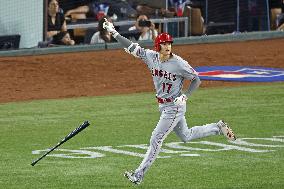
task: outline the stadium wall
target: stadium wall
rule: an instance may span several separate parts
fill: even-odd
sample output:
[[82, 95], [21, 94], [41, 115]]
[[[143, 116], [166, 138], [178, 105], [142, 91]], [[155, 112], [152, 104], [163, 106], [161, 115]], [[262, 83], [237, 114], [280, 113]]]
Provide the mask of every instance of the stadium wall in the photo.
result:
[[7, 1], [1, 0], [0, 3], [0, 36], [7, 35], [12, 35], [17, 34], [21, 35], [20, 48], [29, 48], [37, 46], [38, 42], [43, 40], [43, 35], [43, 4], [43, 0], [11, 0]]
[[[268, 39], [284, 38], [284, 32], [278, 31], [267, 31], [263, 32], [250, 32], [246, 33], [228, 34], [223, 34], [204, 36], [193, 36], [189, 37], [175, 38], [174, 41], [175, 45], [197, 44], [206, 43], [217, 43], [237, 41], [259, 40]], [[38, 55], [58, 53], [79, 52], [99, 50], [112, 49], [118, 49], [123, 48], [117, 43], [109, 43], [107, 44], [85, 45], [68, 46], [64, 46], [47, 48], [40, 48], [22, 49], [18, 50], [0, 51], [0, 56], [17, 56]], [[149, 47], [153, 47], [153, 42], [149, 41], [145, 42], [140, 42], [141, 46]]]

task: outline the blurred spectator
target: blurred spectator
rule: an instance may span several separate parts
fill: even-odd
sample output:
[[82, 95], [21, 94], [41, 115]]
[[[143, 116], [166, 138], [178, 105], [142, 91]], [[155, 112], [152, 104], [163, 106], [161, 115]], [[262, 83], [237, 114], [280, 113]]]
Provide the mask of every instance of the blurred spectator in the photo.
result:
[[131, 7], [127, 1], [123, 0], [91, 0], [89, 3], [70, 10], [69, 10], [65, 13], [65, 17], [73, 16], [71, 15], [73, 14], [77, 14], [83, 15], [80, 17], [90, 18], [94, 18], [95, 20], [99, 20], [104, 16], [111, 16], [113, 20], [131, 17], [135, 17], [136, 15], [136, 11]]
[[86, 19], [87, 17], [91, 17], [97, 20], [98, 20], [102, 17], [106, 15], [107, 15], [109, 7], [108, 5], [103, 3], [99, 4], [94, 1], [90, 3], [89, 4], [80, 6], [76, 8], [69, 10], [65, 13], [65, 17], [71, 17], [71, 19], [73, 15], [76, 15], [76, 18], [82, 19]]
[[99, 21], [98, 26], [98, 31], [95, 33], [94, 34], [91, 39], [90, 44], [105, 43], [114, 42], [114, 39], [113, 39], [111, 34], [106, 30], [103, 27], [104, 19], [107, 18], [109, 22], [112, 22], [111, 18], [110, 18], [106, 16], [102, 17]]
[[284, 0], [282, 2], [281, 10], [282, 8], [282, 12], [279, 16], [278, 14], [277, 21], [277, 30], [284, 31]]
[[54, 36], [53, 40], [53, 44], [62, 45], [75, 45], [75, 41], [71, 39], [70, 34], [67, 32], [60, 32], [58, 35]]
[[74, 9], [80, 6], [83, 6], [88, 4], [90, 0], [58, 0], [59, 4], [59, 5], [63, 10], [65, 14], [68, 10]]
[[166, 10], [166, 3], [168, 3], [164, 0], [128, 0], [128, 1], [131, 5], [137, 12], [138, 15], [142, 15], [143, 14], [149, 17], [173, 17], [175, 13], [173, 10]]
[[48, 19], [47, 17], [48, 27], [47, 36], [48, 38], [52, 38], [54, 36], [58, 34], [62, 31], [67, 31], [65, 19], [63, 14], [59, 12], [59, 6], [57, 0], [49, 0], [48, 3]]
[[173, 8], [175, 10], [176, 14], [176, 16], [180, 16], [179, 17], [183, 16], [184, 9], [186, 4], [192, 2], [189, 0], [169, 0], [169, 7]]
[[67, 32], [66, 23], [63, 13], [59, 12], [59, 8], [58, 1], [56, 0], [49, 0], [48, 3], [48, 21], [47, 38], [48, 44], [50, 47], [50, 44], [65, 45], [74, 45], [75, 43], [70, 37], [69, 33]]
[[279, 16], [282, 12], [283, 0], [269, 0], [270, 16], [270, 28], [271, 30], [275, 30], [277, 27], [277, 16]]
[[284, 31], [284, 15], [283, 12], [280, 16], [279, 14], [278, 21], [278, 26], [277, 30], [282, 31]]
[[118, 20], [122, 19], [135, 18], [137, 17], [137, 11], [133, 8], [132, 7], [126, 0], [109, 0], [110, 5], [111, 3], [110, 9], [108, 15], [112, 17], [112, 19], [114, 19], [116, 15]]
[[155, 28], [155, 24], [150, 21], [146, 15], [139, 15], [136, 20], [135, 25], [129, 28], [129, 31], [137, 30], [141, 32], [140, 36], [138, 40], [152, 40], [154, 41], [158, 34], [157, 30]]
[[[260, 25], [261, 19], [262, 11], [263, 7], [261, 3], [264, 3], [257, 0], [248, 0], [247, 5], [247, 7], [242, 7], [239, 9], [243, 11], [239, 14], [243, 14], [244, 15], [239, 17], [245, 17], [247, 20], [247, 24], [244, 20], [243, 23], [240, 27], [241, 32], [245, 27], [245, 31], [257, 31], [261, 30]], [[241, 20], [240, 22], [242, 22]]]

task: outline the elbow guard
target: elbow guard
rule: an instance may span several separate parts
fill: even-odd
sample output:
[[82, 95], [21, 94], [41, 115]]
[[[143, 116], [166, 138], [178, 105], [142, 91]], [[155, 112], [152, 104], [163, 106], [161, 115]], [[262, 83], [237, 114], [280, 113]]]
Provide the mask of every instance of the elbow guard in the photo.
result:
[[140, 48], [141, 48], [138, 43], [131, 43], [131, 44], [128, 48], [124, 48], [125, 51], [130, 54], [137, 58], [141, 58], [137, 55], [137, 53], [139, 49]]

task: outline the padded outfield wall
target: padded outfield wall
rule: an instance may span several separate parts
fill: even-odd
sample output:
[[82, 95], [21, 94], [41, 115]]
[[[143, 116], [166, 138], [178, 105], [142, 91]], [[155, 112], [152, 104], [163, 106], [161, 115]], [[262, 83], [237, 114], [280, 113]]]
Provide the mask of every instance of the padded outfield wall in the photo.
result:
[[[174, 43], [177, 45], [193, 44], [212, 43], [218, 43], [234, 41], [244, 41], [255, 40], [284, 38], [284, 32], [278, 31], [269, 31], [267, 32], [253, 32], [233, 34], [209, 35], [211, 36], [195, 36], [179, 38], [174, 38]], [[113, 49], [117, 49], [122, 48], [118, 43], [111, 43], [107, 44], [87, 45], [64, 46], [60, 47], [44, 48], [35, 48], [15, 50], [5, 51], [0, 51], [0, 56], [17, 56], [36, 55], [49, 54], [58, 53], [79, 52], [99, 50]], [[152, 47], [154, 42], [148, 41], [144, 42], [140, 42], [141, 46], [146, 47]]]

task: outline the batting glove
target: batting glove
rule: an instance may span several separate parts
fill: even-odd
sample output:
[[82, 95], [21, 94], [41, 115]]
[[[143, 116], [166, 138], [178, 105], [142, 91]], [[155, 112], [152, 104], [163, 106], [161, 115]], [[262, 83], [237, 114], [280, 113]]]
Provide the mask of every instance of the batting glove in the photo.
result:
[[105, 18], [104, 17], [105, 21], [103, 24], [103, 28], [105, 29], [113, 35], [113, 37], [115, 37], [119, 34], [118, 33], [115, 29], [113, 23], [110, 22]]
[[175, 98], [174, 100], [174, 104], [178, 106], [180, 106], [185, 105], [188, 98], [187, 97], [185, 94], [183, 94], [180, 96]]

